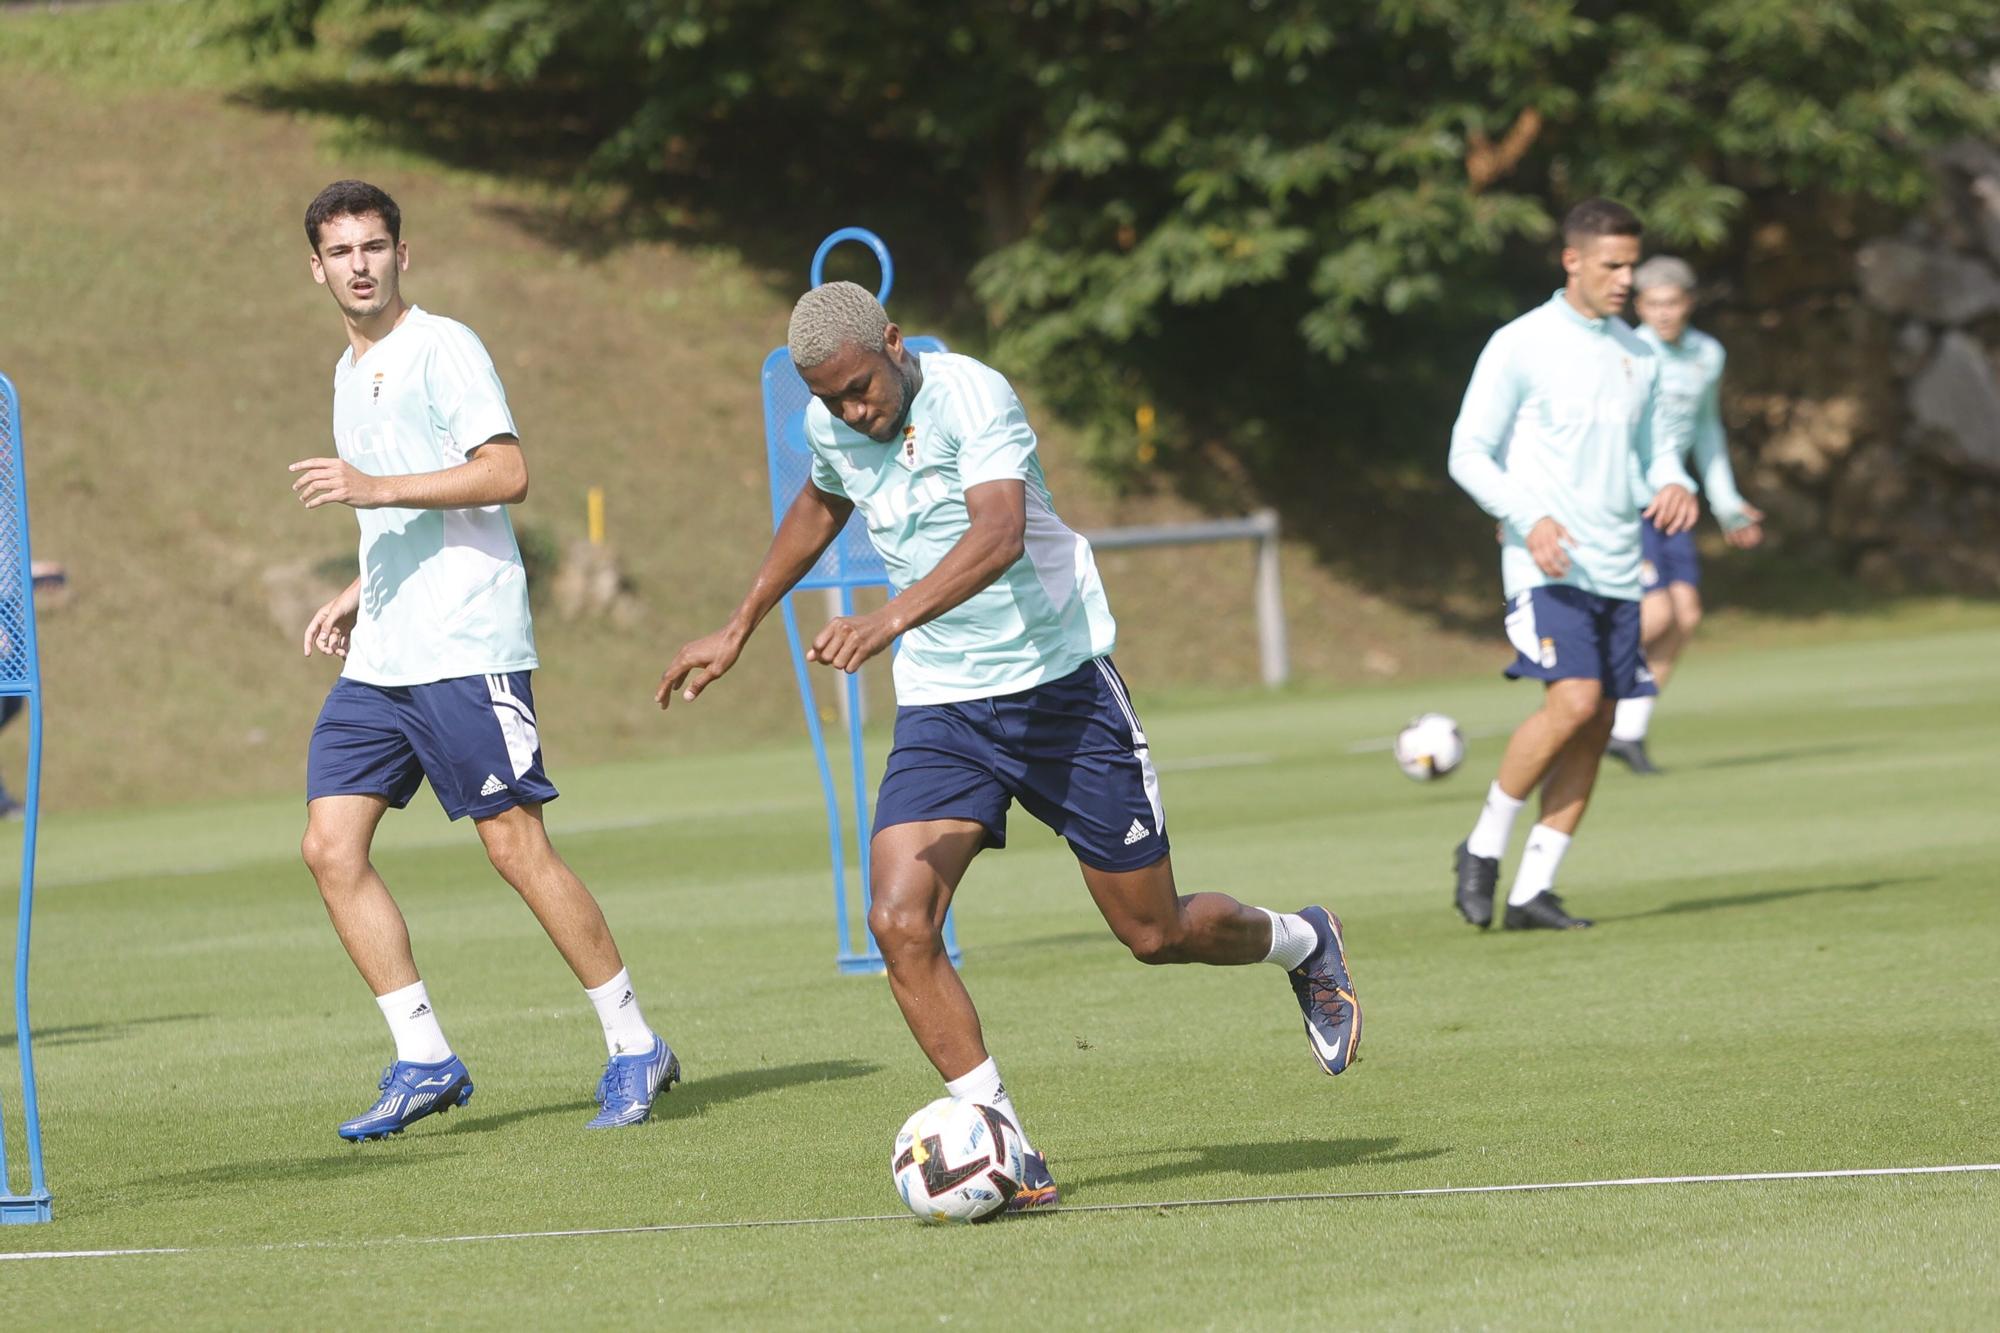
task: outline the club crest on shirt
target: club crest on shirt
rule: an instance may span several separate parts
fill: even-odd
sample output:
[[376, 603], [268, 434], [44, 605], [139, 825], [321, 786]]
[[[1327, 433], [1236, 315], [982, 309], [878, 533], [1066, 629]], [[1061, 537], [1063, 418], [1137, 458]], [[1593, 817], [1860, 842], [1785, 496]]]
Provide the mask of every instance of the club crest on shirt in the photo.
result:
[[906, 466], [914, 467], [916, 459], [917, 431], [915, 425], [905, 425], [903, 432], [903, 460]]
[[1628, 355], [1627, 357], [1621, 357], [1621, 364], [1626, 379], [1629, 384], [1633, 380], [1633, 361]]
[[384, 372], [378, 371], [373, 374], [372, 380], [371, 403], [379, 402], [385, 376]]

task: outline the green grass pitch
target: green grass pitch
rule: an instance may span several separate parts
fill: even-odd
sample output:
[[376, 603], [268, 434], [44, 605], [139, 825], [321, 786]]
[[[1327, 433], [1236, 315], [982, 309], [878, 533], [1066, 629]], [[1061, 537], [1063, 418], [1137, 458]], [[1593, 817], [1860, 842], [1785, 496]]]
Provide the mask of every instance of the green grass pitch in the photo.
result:
[[[836, 975], [818, 794], [801, 747], [565, 772], [560, 699], [547, 699], [558, 843], [605, 903], [653, 1021], [681, 1052], [689, 1078], [644, 1130], [583, 1134], [603, 1049], [583, 997], [524, 909], [428, 798], [387, 823], [377, 859], [408, 915], [434, 1001], [478, 1085], [472, 1105], [383, 1144], [344, 1145], [331, 1127], [368, 1102], [387, 1039], [296, 858], [296, 800], [63, 817], [47, 823], [35, 967], [38, 1050], [56, 1224], [0, 1232], [4, 1251], [185, 1247], [171, 1256], [0, 1262], [5, 1307], [45, 1326], [615, 1325], [645, 1322], [830, 1327], [1254, 1325], [1976, 1327], [1999, 1309], [2000, 1179], [1979, 1174], [1071, 1213], [947, 1231], [904, 1221], [423, 1244], [454, 1235], [893, 1213], [888, 1144], [903, 1116], [939, 1091], [879, 980]], [[1318, 1073], [1276, 969], [1141, 968], [1108, 937], [1060, 844], [1017, 813], [1013, 848], [976, 863], [958, 906], [967, 975], [1010, 1086], [1074, 1205], [1648, 1176], [1992, 1162], [1999, 1158], [2000, 983], [1996, 981], [2000, 633], [1989, 629], [1698, 654], [1656, 724], [1657, 781], [1610, 771], [1563, 875], [1564, 893], [1600, 927], [1569, 937], [1477, 934], [1448, 910], [1448, 862], [1530, 690], [1491, 678], [1329, 695], [1138, 700], [1157, 746], [1181, 883], [1287, 909], [1322, 900], [1344, 915], [1367, 1021], [1361, 1062], [1337, 1081]], [[1368, 744], [1422, 708], [1454, 713], [1474, 740], [1461, 776], [1418, 787]], [[697, 707], [727, 709], [726, 683]]]

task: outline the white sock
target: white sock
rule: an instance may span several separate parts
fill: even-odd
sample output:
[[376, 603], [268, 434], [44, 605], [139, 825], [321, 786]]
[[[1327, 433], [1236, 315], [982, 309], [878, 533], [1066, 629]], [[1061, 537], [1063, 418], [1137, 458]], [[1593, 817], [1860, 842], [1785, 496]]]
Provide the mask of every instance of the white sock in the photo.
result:
[[1288, 971], [1299, 966], [1318, 948], [1319, 940], [1311, 925], [1299, 915], [1274, 913], [1266, 909], [1258, 909], [1271, 919], [1272, 937], [1270, 948], [1263, 961], [1277, 964]]
[[1553, 887], [1555, 875], [1573, 838], [1538, 822], [1531, 828], [1518, 870], [1507, 900], [1509, 905], [1520, 906]]
[[995, 1061], [990, 1056], [984, 1063], [966, 1074], [946, 1082], [947, 1093], [952, 1097], [994, 1107], [1007, 1119], [1021, 1139], [1024, 1153], [1033, 1152], [1018, 1114], [1001, 1080]]
[[601, 986], [585, 989], [599, 1017], [609, 1054], [614, 1055], [644, 1054], [654, 1049], [655, 1039], [642, 1014], [630, 981], [628, 968], [621, 971]]
[[396, 1047], [396, 1060], [425, 1064], [435, 1064], [451, 1058], [452, 1052], [429, 1001], [425, 984], [420, 980], [408, 986], [377, 997], [377, 1002], [390, 1028]]
[[1621, 741], [1641, 741], [1645, 739], [1657, 696], [1636, 697], [1617, 701], [1612, 738]]
[[1524, 805], [1524, 800], [1509, 797], [1495, 780], [1491, 785], [1483, 808], [1475, 827], [1467, 840], [1467, 850], [1472, 855], [1490, 859], [1504, 857], [1515, 818]]

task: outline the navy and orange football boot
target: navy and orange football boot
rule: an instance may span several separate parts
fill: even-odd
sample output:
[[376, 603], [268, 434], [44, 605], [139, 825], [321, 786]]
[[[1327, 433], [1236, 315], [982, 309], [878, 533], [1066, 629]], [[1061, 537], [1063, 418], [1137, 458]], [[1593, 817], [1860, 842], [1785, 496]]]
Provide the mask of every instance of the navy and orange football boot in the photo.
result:
[[1320, 940], [1316, 950], [1287, 974], [1304, 1017], [1304, 1022], [1316, 1060], [1328, 1075], [1339, 1075], [1354, 1061], [1361, 1034], [1362, 1018], [1345, 955], [1339, 919], [1322, 906], [1308, 906], [1297, 914], [1311, 924]]

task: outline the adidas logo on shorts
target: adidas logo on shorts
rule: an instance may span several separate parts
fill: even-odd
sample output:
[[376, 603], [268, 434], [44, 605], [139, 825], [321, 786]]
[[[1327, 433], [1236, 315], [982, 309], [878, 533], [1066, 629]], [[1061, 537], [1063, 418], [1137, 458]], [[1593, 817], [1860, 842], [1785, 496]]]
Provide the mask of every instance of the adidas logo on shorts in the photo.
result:
[[1151, 835], [1151, 831], [1139, 821], [1135, 819], [1127, 833], [1124, 840], [1125, 845], [1129, 846]]
[[495, 775], [489, 774], [479, 793], [482, 797], [494, 795], [507, 790], [507, 786]]

